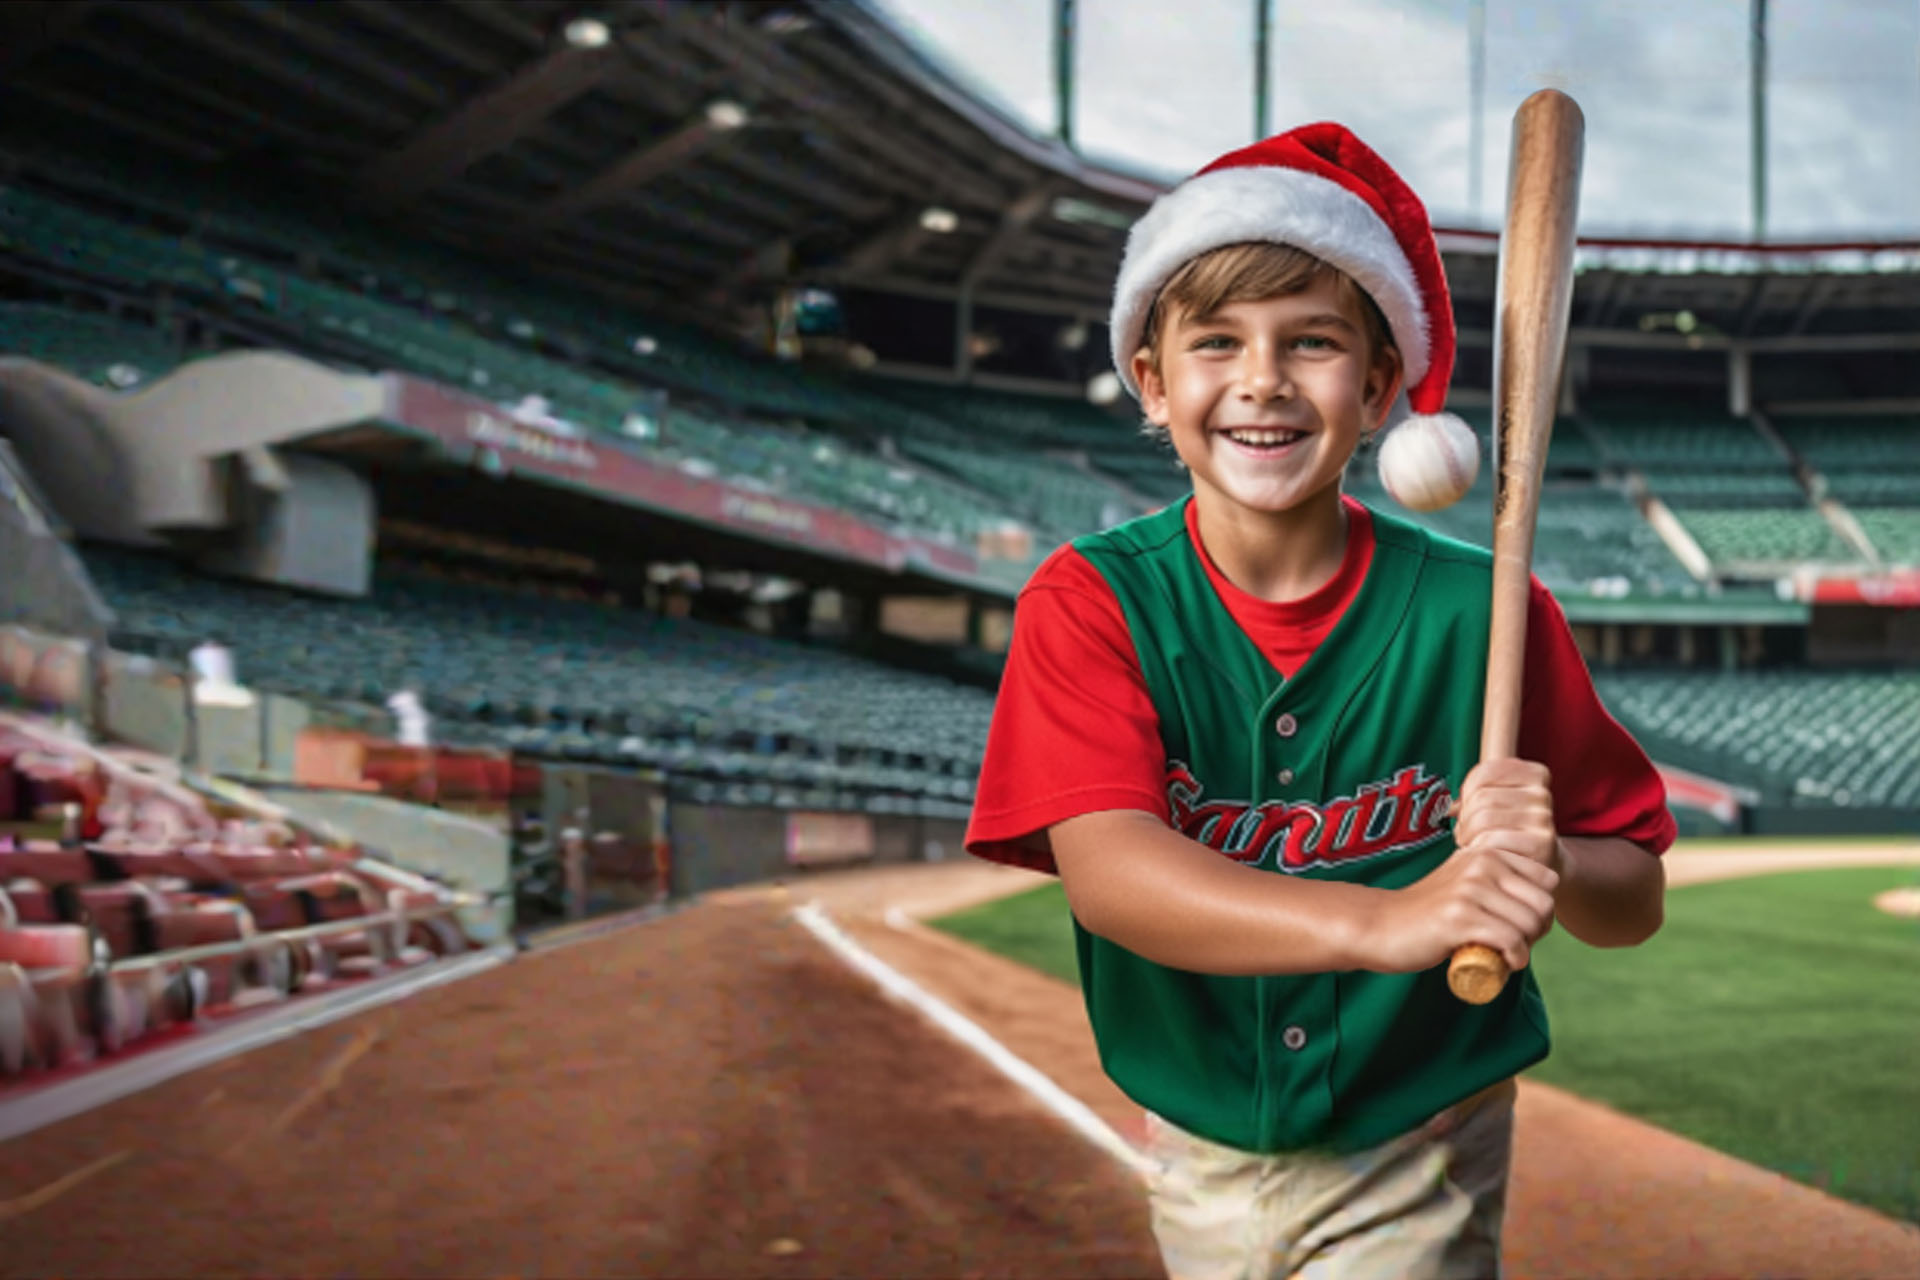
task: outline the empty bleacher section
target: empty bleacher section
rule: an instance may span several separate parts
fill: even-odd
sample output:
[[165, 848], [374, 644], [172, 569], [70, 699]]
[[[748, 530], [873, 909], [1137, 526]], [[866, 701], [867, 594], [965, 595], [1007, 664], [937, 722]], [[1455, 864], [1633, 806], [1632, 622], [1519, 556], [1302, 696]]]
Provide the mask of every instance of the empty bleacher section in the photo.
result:
[[[902, 423], [909, 429], [902, 443], [910, 451], [919, 444], [986, 444], [994, 454], [1043, 458], [1048, 452], [1078, 455], [1096, 472], [1104, 472], [1125, 487], [1121, 493], [1098, 494], [1099, 501], [1148, 499], [1156, 504], [1179, 497], [1188, 486], [1170, 448], [1148, 438], [1134, 424], [1138, 422], [1076, 400], [985, 390], [926, 386], [896, 381], [887, 385], [888, 396], [929, 418], [941, 418], [965, 428], [960, 438], [913, 430], [916, 419]], [[1026, 488], [1016, 480], [1013, 492], [1024, 497]]]
[[[962, 543], [1007, 523], [1012, 513], [984, 491], [924, 466], [882, 458], [857, 439], [810, 430], [798, 422], [866, 426], [870, 435], [896, 428], [911, 412], [822, 376], [811, 379], [680, 327], [579, 300], [562, 301], [536, 286], [512, 287], [447, 253], [405, 252], [355, 242], [351, 258], [333, 263], [345, 280], [318, 276], [320, 234], [296, 235], [271, 217], [252, 229], [247, 244], [278, 236], [296, 265], [230, 251], [203, 238], [233, 231], [235, 215], [192, 222], [193, 237], [126, 227], [122, 220], [15, 186], [0, 189], [0, 227], [7, 249], [117, 290], [167, 289], [185, 305], [204, 305], [251, 337], [346, 363], [415, 373], [496, 402], [517, 404], [537, 395], [557, 418], [700, 474], [716, 474]], [[82, 313], [28, 308], [0, 333], [0, 350], [32, 355], [109, 385], [133, 386], [177, 360], [176, 345], [152, 330], [128, 324], [129, 369], [100, 366], [101, 343], [111, 323]], [[660, 422], [660, 384], [695, 393]], [[750, 418], [755, 412], [784, 415], [777, 423]], [[1069, 485], [1084, 479], [1061, 467]]]
[[1910, 673], [1771, 671], [1712, 674], [1692, 670], [1657, 673], [1597, 672], [1596, 682], [1609, 707], [1632, 729], [1657, 759], [1721, 778], [1735, 779], [1761, 790], [1770, 802], [1783, 805], [1911, 809], [1920, 805], [1920, 675]]
[[1912, 416], [1853, 418], [1823, 415], [1818, 417], [1781, 417], [1774, 422], [1781, 435], [1820, 478], [1816, 481], [1825, 495], [1844, 504], [1858, 522], [1884, 563], [1895, 565], [1920, 565], [1920, 419]]
[[533, 756], [661, 769], [686, 780], [691, 799], [956, 816], [965, 810], [991, 710], [990, 693], [824, 651], [695, 622], [577, 601], [536, 598], [404, 571], [379, 577], [369, 600], [343, 601], [193, 576], [161, 557], [95, 550], [86, 559], [119, 614], [122, 642], [172, 652], [216, 634], [232, 646], [244, 679], [267, 690], [378, 706], [399, 689], [416, 689], [451, 741], [510, 748]]
[[19, 355], [58, 366], [99, 386], [130, 390], [174, 370], [183, 356], [176, 343], [149, 325], [96, 312], [86, 312], [50, 304], [0, 302], [0, 356]]
[[[1622, 594], [1626, 590], [1658, 596], [1694, 596], [1701, 590], [1615, 480], [1593, 478], [1600, 467], [1600, 451], [1574, 418], [1557, 421], [1550, 447], [1536, 536], [1534, 572], [1554, 591], [1572, 594]], [[1482, 462], [1468, 495], [1452, 507], [1432, 513], [1405, 513], [1386, 493], [1378, 477], [1377, 458], [1371, 449], [1361, 450], [1349, 470], [1346, 490], [1369, 504], [1413, 520], [1450, 537], [1483, 547], [1491, 544], [1494, 461], [1489, 410], [1468, 408], [1453, 410], [1473, 427], [1480, 440]]]
[[1591, 411], [1591, 426], [1607, 461], [1639, 473], [1650, 493], [1666, 505], [1720, 573], [1772, 572], [1802, 562], [1853, 563], [1861, 558], [1811, 501], [1783, 454], [1747, 420], [1676, 411], [1649, 405], [1611, 405]]
[[1852, 513], [1884, 562], [1888, 564], [1911, 567], [1920, 565], [1920, 504], [1902, 507], [1851, 507]]

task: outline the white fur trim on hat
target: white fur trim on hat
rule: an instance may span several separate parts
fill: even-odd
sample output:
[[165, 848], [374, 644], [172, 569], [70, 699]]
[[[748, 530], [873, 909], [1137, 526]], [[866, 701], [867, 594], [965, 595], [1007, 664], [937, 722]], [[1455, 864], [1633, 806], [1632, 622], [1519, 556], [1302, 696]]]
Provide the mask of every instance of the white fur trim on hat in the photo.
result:
[[1426, 313], [1413, 269], [1388, 224], [1362, 199], [1331, 180], [1298, 169], [1266, 166], [1221, 169], [1194, 177], [1159, 198], [1132, 229], [1116, 286], [1110, 330], [1115, 367], [1130, 392], [1140, 395], [1131, 371], [1131, 357], [1139, 349], [1148, 312], [1164, 284], [1188, 261], [1214, 249], [1241, 242], [1278, 242], [1311, 252], [1349, 275], [1379, 305], [1401, 354], [1406, 385], [1416, 385], [1427, 371], [1430, 353]]

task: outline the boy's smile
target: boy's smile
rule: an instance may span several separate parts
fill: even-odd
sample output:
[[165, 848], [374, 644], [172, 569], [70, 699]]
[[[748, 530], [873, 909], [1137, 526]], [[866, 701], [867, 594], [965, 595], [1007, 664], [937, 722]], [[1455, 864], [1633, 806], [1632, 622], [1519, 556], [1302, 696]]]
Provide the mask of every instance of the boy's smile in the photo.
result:
[[1192, 475], [1197, 493], [1255, 512], [1279, 515], [1324, 493], [1337, 494], [1338, 481], [1363, 432], [1378, 426], [1399, 387], [1396, 364], [1374, 360], [1358, 318], [1347, 314], [1334, 280], [1324, 277], [1300, 292], [1268, 299], [1228, 303], [1208, 316], [1175, 315], [1160, 342], [1160, 369], [1157, 374], [1140, 358], [1135, 370], [1148, 420], [1168, 428], [1176, 451]]

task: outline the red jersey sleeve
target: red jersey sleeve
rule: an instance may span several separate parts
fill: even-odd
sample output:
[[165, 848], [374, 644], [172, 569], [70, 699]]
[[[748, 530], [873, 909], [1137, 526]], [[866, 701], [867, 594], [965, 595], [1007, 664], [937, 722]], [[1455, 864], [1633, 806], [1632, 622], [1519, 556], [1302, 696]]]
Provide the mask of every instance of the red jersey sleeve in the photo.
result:
[[1524, 687], [1518, 747], [1519, 757], [1544, 764], [1551, 770], [1557, 829], [1564, 835], [1621, 837], [1662, 855], [1678, 834], [1660, 775], [1638, 743], [1602, 705], [1560, 605], [1536, 578], [1530, 598]]
[[1157, 719], [1122, 612], [1104, 577], [1070, 545], [1055, 552], [1034, 574], [1018, 597], [1011, 641], [994, 710], [965, 844], [968, 851], [983, 858], [1056, 873], [1044, 836], [1047, 827], [1081, 814], [1114, 809], [1140, 810], [1170, 819], [1163, 784], [1165, 757]]

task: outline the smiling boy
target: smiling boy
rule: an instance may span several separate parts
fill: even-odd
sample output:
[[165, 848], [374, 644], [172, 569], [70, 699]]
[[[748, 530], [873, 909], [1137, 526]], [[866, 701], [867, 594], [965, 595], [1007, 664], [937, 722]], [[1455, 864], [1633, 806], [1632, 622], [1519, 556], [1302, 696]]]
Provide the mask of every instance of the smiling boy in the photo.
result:
[[[1495, 1276], [1517, 1073], [1548, 1052], [1545, 1006], [1526, 960], [1554, 920], [1593, 946], [1635, 945], [1659, 928], [1664, 879], [1659, 858], [1675, 834], [1657, 772], [1599, 702], [1557, 603], [1534, 584], [1518, 759], [1477, 761], [1489, 608], [1489, 556], [1343, 497], [1341, 477], [1363, 437], [1443, 406], [1454, 353], [1450, 300], [1425, 208], [1384, 161], [1337, 124], [1310, 125], [1225, 157], [1160, 199], [1133, 231], [1117, 285], [1112, 328], [1116, 366], [1192, 477], [1191, 498], [1059, 550], [1023, 589], [967, 843], [976, 855], [1058, 872], [1071, 905], [1086, 1003], [1106, 1071], [1148, 1111], [1153, 1227], [1174, 1276]], [[1491, 1005], [1465, 1006], [1446, 988], [1446, 958], [1475, 941], [1502, 952], [1515, 976]]]

